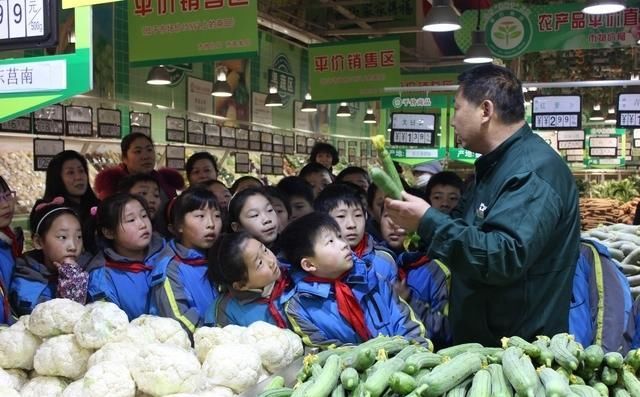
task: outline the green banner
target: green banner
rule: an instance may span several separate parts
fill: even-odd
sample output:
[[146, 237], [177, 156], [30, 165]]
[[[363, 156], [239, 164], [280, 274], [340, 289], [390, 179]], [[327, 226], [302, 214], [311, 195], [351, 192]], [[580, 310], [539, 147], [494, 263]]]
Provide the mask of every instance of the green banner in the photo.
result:
[[423, 94], [422, 95], [411, 97], [394, 96], [381, 98], [381, 107], [387, 109], [401, 109], [407, 111], [413, 110], [414, 111], [419, 111], [423, 108], [438, 108], [442, 109], [453, 106], [454, 97], [450, 95], [432, 95], [428, 96]]
[[[617, 13], [602, 15], [587, 15], [582, 12], [583, 3], [529, 5], [525, 3], [506, 2], [495, 4], [489, 9], [482, 12], [480, 28], [486, 32], [486, 41], [493, 54], [500, 58], [511, 59], [525, 53], [554, 50], [592, 49], [636, 46], [640, 35], [639, 25], [640, 19], [639, 1], [628, 1], [626, 10]], [[461, 20], [463, 28], [455, 32], [455, 39], [460, 48], [464, 51], [471, 45], [471, 34], [476, 25], [477, 10], [470, 10], [463, 13]]]
[[256, 54], [258, 45], [257, 22], [257, 0], [228, 0], [184, 1], [129, 1], [129, 61], [136, 66], [145, 66], [243, 57]]
[[320, 102], [334, 102], [369, 99], [377, 99], [384, 95], [384, 87], [400, 86], [400, 61], [399, 42], [395, 40], [368, 40], [360, 41], [344, 42], [340, 44], [323, 44], [311, 46], [309, 50], [309, 78], [310, 90], [314, 100]]
[[407, 74], [401, 74], [401, 80], [400, 85], [404, 87], [424, 87], [428, 91], [429, 86], [448, 85], [453, 85], [458, 84], [458, 73], [411, 73]]
[[[585, 136], [586, 140], [585, 145], [585, 153], [584, 166], [591, 168], [607, 168], [625, 166], [626, 138], [626, 130], [614, 128], [592, 128], [590, 129], [585, 129]], [[615, 155], [610, 155], [607, 151], [609, 151]], [[613, 142], [606, 142], [611, 139]], [[615, 141], [616, 147], [613, 147]], [[597, 153], [598, 150], [602, 152]]]

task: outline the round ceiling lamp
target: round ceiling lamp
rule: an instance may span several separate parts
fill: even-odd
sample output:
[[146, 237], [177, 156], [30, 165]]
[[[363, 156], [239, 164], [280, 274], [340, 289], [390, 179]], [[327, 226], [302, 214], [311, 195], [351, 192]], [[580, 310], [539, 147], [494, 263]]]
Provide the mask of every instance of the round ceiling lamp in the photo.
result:
[[425, 19], [425, 23], [422, 28], [423, 31], [436, 32], [445, 32], [459, 30], [461, 27], [459, 20], [459, 15], [455, 9], [451, 7], [449, 0], [433, 0], [432, 7]]
[[598, 15], [614, 13], [624, 10], [626, 7], [623, 1], [609, 0], [598, 0], [594, 1], [588, 1], [586, 5], [582, 11], [586, 14], [591, 14]]
[[155, 66], [151, 68], [148, 74], [147, 78], [146, 83], [150, 85], [162, 86], [171, 84], [171, 78], [169, 73], [167, 69], [162, 65], [158, 66]]

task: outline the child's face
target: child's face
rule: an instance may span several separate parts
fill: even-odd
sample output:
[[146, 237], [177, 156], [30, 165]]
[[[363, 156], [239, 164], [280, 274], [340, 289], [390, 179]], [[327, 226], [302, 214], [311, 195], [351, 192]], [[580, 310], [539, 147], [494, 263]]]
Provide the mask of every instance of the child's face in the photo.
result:
[[50, 229], [41, 237], [38, 236], [35, 240], [42, 250], [45, 263], [48, 266], [57, 266], [64, 263], [75, 263], [83, 248], [82, 233], [81, 225], [76, 217], [68, 213], [64, 213], [56, 218], [52, 223]]
[[242, 258], [247, 268], [247, 280], [245, 284], [236, 289], [242, 290], [255, 289], [262, 289], [277, 280], [280, 276], [281, 272], [276, 258], [272, 251], [267, 248], [263, 243], [255, 239], [251, 238], [246, 243], [242, 254]]
[[290, 201], [291, 208], [292, 212], [290, 217], [290, 221], [292, 221], [303, 216], [313, 212], [313, 208], [310, 202], [307, 201], [304, 197], [300, 196], [291, 196]]
[[346, 175], [342, 179], [342, 181], [352, 183], [362, 188], [365, 192], [368, 190], [369, 186], [369, 182], [365, 175], [364, 175], [360, 173], [354, 173]]
[[222, 209], [228, 209], [228, 205], [230, 200], [232, 196], [230, 192], [226, 187], [218, 183], [214, 183], [216, 184], [211, 185], [209, 189], [214, 195], [219, 205]]
[[150, 243], [152, 235], [152, 227], [150, 218], [143, 207], [138, 200], [130, 200], [125, 206], [119, 226], [116, 231], [114, 238], [114, 245], [116, 252], [124, 256], [130, 256], [141, 251], [146, 250]]
[[381, 212], [385, 197], [384, 192], [382, 189], [377, 189], [375, 194], [374, 197], [372, 205], [370, 209], [373, 217], [376, 221], [380, 222], [381, 220]]
[[347, 241], [350, 247], [353, 248], [357, 246], [364, 236], [366, 220], [365, 214], [360, 205], [356, 206], [347, 206], [345, 203], [341, 202], [338, 206], [329, 212], [329, 213], [336, 221], [340, 227], [341, 235], [343, 239]]
[[351, 250], [348, 243], [344, 239], [340, 238], [335, 231], [328, 229], [320, 232], [314, 244], [314, 256], [309, 258], [303, 258], [302, 268], [315, 276], [333, 279], [337, 278], [345, 272], [352, 268], [353, 264], [353, 259]]
[[141, 182], [136, 182], [128, 193], [142, 196], [146, 200], [149, 210], [149, 217], [153, 220], [159, 210], [161, 204], [159, 188], [157, 183], [149, 181], [145, 181]]
[[386, 209], [383, 213], [381, 220], [380, 225], [381, 232], [384, 239], [392, 250], [399, 250], [403, 248], [403, 242], [406, 235], [406, 231], [393, 223], [388, 215]]
[[61, 176], [65, 189], [69, 195], [79, 197], [84, 195], [87, 190], [88, 184], [88, 176], [81, 162], [77, 159], [70, 159], [63, 163], [61, 171]]
[[277, 215], [268, 199], [264, 196], [260, 194], [256, 194], [248, 197], [239, 215], [239, 224], [232, 225], [235, 230], [243, 229], [253, 237], [265, 244], [269, 244], [276, 240], [278, 233], [278, 219]]
[[2, 190], [0, 193], [0, 228], [8, 227], [11, 223], [14, 215], [15, 205], [16, 199], [13, 192], [8, 190]]
[[210, 180], [214, 180], [217, 179], [217, 174], [213, 165], [210, 160], [206, 159], [200, 159], [195, 162], [192, 170], [189, 176], [189, 180], [190, 184], [195, 184]]
[[204, 250], [209, 248], [213, 245], [220, 233], [222, 228], [222, 221], [220, 211], [214, 208], [207, 207], [202, 209], [198, 209], [187, 213], [184, 218], [182, 226], [178, 230], [182, 244], [188, 248], [194, 248]]
[[460, 197], [460, 190], [454, 186], [448, 185], [437, 185], [432, 188], [430, 195], [431, 206], [445, 213], [450, 213], [457, 205], [459, 201]]
[[289, 221], [289, 214], [287, 211], [286, 207], [282, 201], [278, 198], [272, 197], [270, 200], [273, 208], [277, 215], [278, 221], [278, 233], [280, 233], [287, 225]]
[[328, 171], [326, 172], [318, 172], [312, 173], [306, 176], [305, 179], [312, 187], [314, 193], [314, 197], [317, 197], [319, 193], [332, 183], [332, 181]]

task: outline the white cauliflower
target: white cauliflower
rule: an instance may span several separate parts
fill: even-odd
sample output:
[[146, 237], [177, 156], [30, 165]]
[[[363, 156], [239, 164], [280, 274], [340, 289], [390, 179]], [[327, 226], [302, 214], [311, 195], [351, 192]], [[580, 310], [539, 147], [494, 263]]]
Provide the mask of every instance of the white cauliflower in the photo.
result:
[[29, 318], [30, 320], [30, 315], [23, 315], [10, 328], [23, 330], [28, 328]]
[[303, 346], [301, 338], [294, 332], [289, 329], [285, 329], [284, 332], [286, 333], [293, 351], [294, 357], [295, 358], [302, 356], [304, 353], [304, 346]]
[[0, 368], [19, 368], [29, 370], [33, 369], [33, 360], [37, 350], [41, 343], [41, 339], [34, 335], [29, 331], [20, 327], [11, 327], [0, 332]]
[[106, 344], [100, 349], [91, 355], [88, 361], [88, 369], [99, 363], [104, 362], [115, 362], [123, 364], [130, 369], [134, 359], [139, 353], [139, 347], [129, 342], [111, 342]]
[[129, 323], [127, 314], [116, 305], [110, 302], [101, 302], [99, 301], [87, 306], [87, 310], [80, 319], [74, 326], [74, 333], [80, 345], [86, 348], [93, 349], [98, 349], [113, 339], [116, 334], [127, 327]]
[[92, 352], [80, 346], [73, 335], [62, 335], [45, 340], [36, 353], [34, 359], [34, 368], [38, 374], [49, 376], [59, 376], [74, 379], [78, 379], [83, 376], [86, 371], [88, 360]]
[[223, 328], [224, 331], [228, 333], [231, 337], [238, 341], [242, 341], [245, 331], [246, 331], [246, 327], [239, 326], [234, 324], [231, 324], [224, 327]]
[[63, 379], [55, 377], [45, 376], [39, 376], [30, 380], [23, 388], [20, 393], [22, 397], [60, 397], [67, 385], [67, 384]]
[[21, 397], [20, 393], [14, 389], [10, 387], [6, 386], [0, 386], [0, 396], [5, 397]]
[[266, 370], [272, 373], [290, 364], [295, 359], [294, 348], [290, 342], [290, 338], [285, 331], [274, 325], [261, 321], [251, 323], [244, 334], [243, 343], [253, 346], [256, 348], [260, 355], [262, 363]]
[[174, 345], [186, 349], [188, 349], [192, 346], [188, 335], [179, 322], [171, 318], [159, 317], [148, 315], [142, 315], [131, 322], [130, 326], [138, 327], [152, 331], [156, 339], [160, 343]]
[[153, 330], [148, 327], [141, 327], [130, 323], [126, 328], [119, 330], [115, 334], [111, 342], [121, 342], [134, 344], [138, 346], [154, 343], [158, 343]]
[[70, 384], [66, 387], [62, 393], [61, 397], [83, 397], [83, 379], [82, 379], [75, 381]]
[[10, 369], [6, 370], [0, 369], [0, 387], [4, 387], [14, 389], [19, 392], [27, 381], [27, 373], [21, 370]]
[[232, 390], [225, 387], [217, 386], [205, 392], [200, 392], [195, 394], [189, 393], [184, 393], [172, 394], [164, 397], [232, 397], [236, 396]]
[[30, 315], [28, 326], [29, 331], [38, 336], [43, 337], [50, 337], [65, 334], [71, 334], [76, 323], [86, 311], [85, 307], [81, 304], [68, 299], [53, 299], [37, 305]]
[[216, 327], [202, 327], [195, 330], [194, 336], [194, 342], [195, 350], [200, 362], [204, 362], [205, 359], [208, 353], [213, 347], [224, 344], [239, 344], [240, 341], [236, 334], [229, 332], [222, 328]]
[[82, 397], [100, 397], [104, 396], [117, 397], [134, 397], [136, 388], [135, 384], [127, 367], [119, 363], [111, 362], [103, 362], [97, 364], [88, 370], [84, 378], [82, 393]]
[[184, 392], [190, 393], [196, 389], [199, 381], [201, 366], [195, 354], [176, 346], [157, 343], [143, 346], [131, 369], [134, 380], [140, 390], [154, 396], [162, 396], [168, 394]]
[[202, 383], [199, 389], [205, 391], [215, 386], [224, 386], [230, 388], [237, 393], [241, 393], [250, 387], [255, 385], [259, 378], [262, 367], [259, 353], [253, 346], [239, 344], [237, 345], [220, 345], [213, 348], [208, 354], [202, 366]]

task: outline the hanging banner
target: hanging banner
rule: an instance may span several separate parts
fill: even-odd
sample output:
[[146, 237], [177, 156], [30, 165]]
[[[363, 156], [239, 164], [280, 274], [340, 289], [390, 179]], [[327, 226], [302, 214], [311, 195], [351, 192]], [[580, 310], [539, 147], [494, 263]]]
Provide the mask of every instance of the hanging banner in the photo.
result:
[[257, 0], [219, 0], [170, 2], [166, 1], [137, 0], [129, 2], [129, 62], [136, 66], [146, 66], [218, 59], [224, 59], [253, 56], [257, 53], [258, 38], [257, 19]]
[[443, 108], [452, 107], [454, 102], [454, 97], [451, 95], [425, 95], [424, 93], [419, 96], [408, 97], [402, 96], [393, 96], [381, 98], [381, 107], [384, 109], [400, 109], [404, 108], [417, 110], [419, 108]]
[[[635, 46], [640, 36], [638, 29], [640, 14], [640, 1], [628, 1], [626, 10], [616, 13], [601, 15], [587, 15], [582, 12], [583, 3], [548, 4], [532, 5], [524, 3], [507, 2], [495, 4], [489, 9], [483, 10], [480, 26], [486, 33], [487, 44], [495, 56], [505, 59], [511, 59], [526, 53], [545, 51], [559, 51], [577, 49], [591, 49]], [[455, 40], [461, 50], [466, 51], [471, 44], [471, 34], [476, 28], [477, 10], [470, 10], [463, 13], [461, 18], [462, 29], [455, 32]]]
[[309, 46], [309, 86], [315, 102], [331, 102], [368, 99], [378, 98], [384, 96], [384, 87], [400, 86], [400, 61], [399, 42], [395, 40], [369, 40], [363, 41], [344, 42], [340, 44], [322, 44]]

